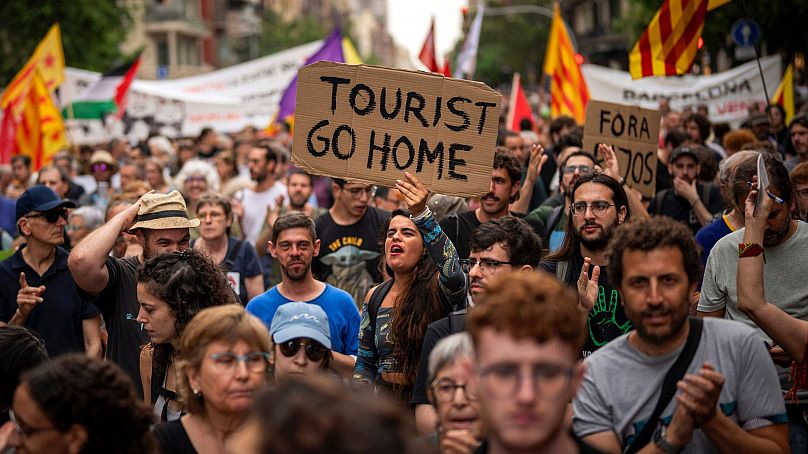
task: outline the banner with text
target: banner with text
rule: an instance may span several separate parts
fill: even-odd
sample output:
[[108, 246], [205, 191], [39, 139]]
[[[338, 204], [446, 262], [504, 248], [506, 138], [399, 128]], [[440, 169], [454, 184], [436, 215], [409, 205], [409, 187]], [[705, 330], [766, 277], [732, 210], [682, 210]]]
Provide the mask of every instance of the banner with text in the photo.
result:
[[296, 117], [292, 162], [309, 172], [353, 181], [392, 187], [405, 171], [412, 173], [433, 192], [464, 197], [481, 195], [489, 191], [501, 101], [501, 95], [481, 82], [445, 78], [438, 74], [364, 65], [350, 65], [327, 62], [320, 62], [302, 68], [298, 74]]
[[587, 105], [583, 144], [584, 149], [596, 155], [597, 144], [602, 143], [613, 146], [618, 162], [621, 174], [629, 186], [638, 190], [646, 197], [651, 198], [655, 193], [658, 139], [660, 124], [660, 113], [657, 111], [619, 104], [590, 100]]
[[[767, 104], [759, 71], [756, 62], [752, 61], [727, 71], [703, 76], [688, 75], [677, 77], [648, 77], [634, 81], [628, 72], [590, 64], [582, 65], [582, 70], [592, 98], [616, 103], [631, 104], [653, 109], [658, 108], [659, 98], [668, 97], [672, 108], [678, 110], [688, 107], [695, 111], [697, 106], [706, 105], [709, 109], [709, 117], [712, 122], [729, 122], [735, 127], [748, 117], [748, 108], [759, 103]], [[769, 56], [760, 60], [769, 93], [771, 96], [782, 76], [779, 56]]]

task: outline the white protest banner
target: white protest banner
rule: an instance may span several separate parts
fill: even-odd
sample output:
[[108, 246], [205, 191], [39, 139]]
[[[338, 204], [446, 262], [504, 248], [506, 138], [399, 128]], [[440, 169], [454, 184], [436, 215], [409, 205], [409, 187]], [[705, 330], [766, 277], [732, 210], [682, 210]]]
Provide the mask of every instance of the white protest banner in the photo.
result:
[[657, 161], [658, 138], [660, 126], [660, 115], [658, 111], [632, 106], [591, 100], [587, 103], [583, 145], [584, 149], [596, 155], [596, 146], [600, 143], [611, 145], [615, 152], [622, 175], [628, 185], [642, 192], [644, 196], [650, 198], [654, 196]]
[[[250, 125], [262, 128], [268, 124], [277, 110], [279, 99], [298, 69], [312, 53], [320, 47], [322, 41], [316, 41], [238, 65], [196, 76], [171, 80], [135, 80], [130, 89], [126, 112], [120, 122], [109, 116], [106, 120], [70, 120], [68, 111], [67, 123], [70, 142], [78, 144], [93, 144], [107, 141], [111, 138], [124, 136], [137, 140], [145, 140], [151, 132], [173, 137], [195, 137], [207, 125], [221, 133], [236, 132]], [[60, 100], [62, 105], [67, 105], [100, 77], [99, 73], [67, 67], [65, 82], [60, 87]]]
[[[632, 81], [630, 73], [590, 64], [582, 65], [582, 71], [592, 98], [610, 102], [635, 105], [645, 108], [657, 109], [660, 97], [668, 97], [672, 108], [678, 110], [689, 107], [694, 110], [699, 105], [707, 105], [709, 109], [709, 117], [712, 122], [728, 122], [736, 126], [748, 116], [748, 108], [759, 103], [767, 104], [759, 71], [756, 62], [752, 61], [727, 71], [705, 76], [686, 75], [679, 77], [647, 77]], [[771, 56], [760, 59], [770, 97], [781, 79], [781, 68], [779, 56]]]
[[294, 141], [291, 161], [308, 172], [353, 181], [392, 187], [406, 170], [415, 175], [433, 192], [464, 197], [480, 195], [489, 191], [502, 95], [480, 82], [446, 78], [439, 74], [365, 65], [350, 65], [327, 62], [319, 62], [300, 69], [298, 77]]

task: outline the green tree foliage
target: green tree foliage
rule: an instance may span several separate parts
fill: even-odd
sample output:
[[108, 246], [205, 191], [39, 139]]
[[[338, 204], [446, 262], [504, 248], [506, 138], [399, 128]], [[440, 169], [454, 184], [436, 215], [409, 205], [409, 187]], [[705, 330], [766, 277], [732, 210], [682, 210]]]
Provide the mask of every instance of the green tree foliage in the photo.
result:
[[0, 5], [0, 86], [6, 86], [21, 68], [33, 52], [36, 46], [54, 23], [60, 23], [66, 64], [72, 66], [90, 70], [104, 71], [123, 58], [119, 47], [126, 37], [131, 20], [128, 11], [116, 0], [1, 0]]
[[[331, 32], [331, 26], [323, 23], [310, 16], [303, 16], [291, 21], [285, 21], [271, 9], [267, 8], [262, 19], [262, 32], [260, 36], [258, 45], [259, 55], [267, 55], [324, 38]], [[242, 56], [244, 49], [236, 49], [237, 55]]]

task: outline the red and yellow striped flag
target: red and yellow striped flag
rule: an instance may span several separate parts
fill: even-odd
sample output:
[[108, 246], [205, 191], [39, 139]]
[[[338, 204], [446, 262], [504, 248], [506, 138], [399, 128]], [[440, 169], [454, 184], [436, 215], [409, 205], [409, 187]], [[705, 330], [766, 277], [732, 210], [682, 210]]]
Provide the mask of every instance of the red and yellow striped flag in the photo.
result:
[[698, 51], [698, 41], [701, 36], [707, 11], [711, 10], [728, 2], [730, 0], [665, 0], [660, 8], [629, 54], [629, 70], [633, 79], [651, 76], [666, 76], [686, 74], [690, 71]]
[[33, 75], [21, 117], [16, 129], [16, 142], [18, 154], [30, 156], [32, 163], [32, 167], [36, 170], [49, 163], [57, 152], [68, 146], [66, 138], [64, 124], [58, 108], [57, 108], [45, 83], [38, 70]]
[[789, 64], [779, 85], [772, 99], [772, 103], [782, 106], [785, 112], [785, 123], [787, 126], [793, 116], [795, 107], [794, 102], [793, 66], [793, 64]]
[[547, 45], [544, 64], [544, 71], [551, 79], [551, 116], [568, 115], [576, 119], [578, 123], [583, 124], [585, 120], [585, 110], [589, 97], [589, 92], [579, 65], [575, 59], [575, 51], [560, 12], [557, 1], [554, 6], [554, 14]]

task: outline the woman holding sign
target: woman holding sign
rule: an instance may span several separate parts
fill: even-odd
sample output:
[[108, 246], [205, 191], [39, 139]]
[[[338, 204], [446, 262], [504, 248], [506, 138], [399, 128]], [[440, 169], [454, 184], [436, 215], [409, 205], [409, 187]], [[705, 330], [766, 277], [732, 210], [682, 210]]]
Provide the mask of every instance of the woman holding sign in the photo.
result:
[[430, 191], [412, 175], [405, 172], [406, 181], [397, 180], [396, 189], [400, 191], [410, 211], [395, 210], [384, 232], [384, 264], [390, 279], [369, 291], [363, 306], [358, 355], [354, 373], [354, 382], [388, 389], [406, 403], [409, 399], [419, 361], [421, 344], [428, 325], [444, 317], [451, 311], [465, 306], [467, 283], [454, 246], [438, 225], [426, 204]]

